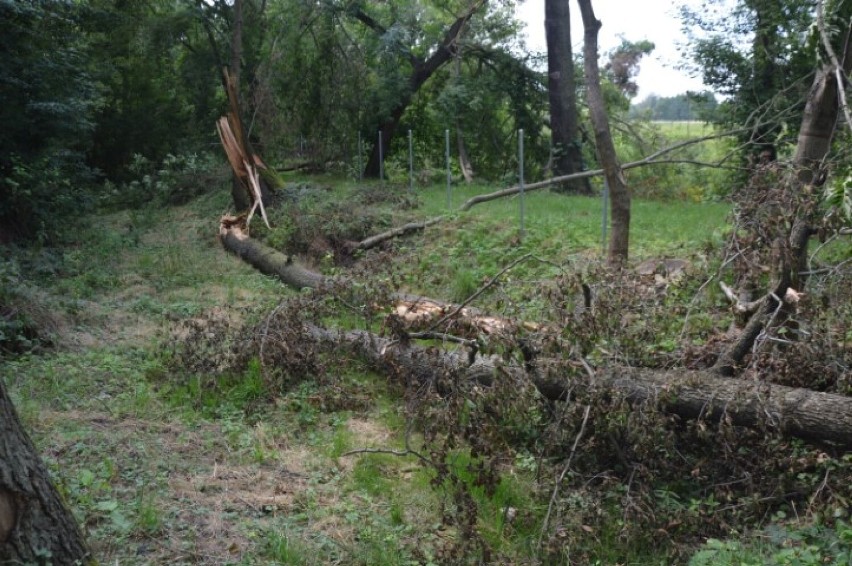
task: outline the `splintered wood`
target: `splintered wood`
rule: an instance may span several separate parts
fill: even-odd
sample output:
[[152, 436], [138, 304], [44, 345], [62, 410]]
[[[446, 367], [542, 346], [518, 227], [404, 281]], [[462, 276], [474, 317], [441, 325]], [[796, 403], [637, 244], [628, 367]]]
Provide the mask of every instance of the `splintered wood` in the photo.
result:
[[[459, 309], [453, 305], [424, 298], [400, 300], [394, 307], [392, 311], [409, 329], [424, 330], [434, 330], [445, 322], [447, 327], [438, 330], [467, 338], [474, 337], [479, 334], [491, 335], [499, 333], [511, 332], [520, 327], [529, 330], [538, 330], [538, 325], [526, 322], [519, 322], [497, 317], [484, 315], [473, 309], [467, 307]], [[441, 321], [450, 315], [447, 321]]]

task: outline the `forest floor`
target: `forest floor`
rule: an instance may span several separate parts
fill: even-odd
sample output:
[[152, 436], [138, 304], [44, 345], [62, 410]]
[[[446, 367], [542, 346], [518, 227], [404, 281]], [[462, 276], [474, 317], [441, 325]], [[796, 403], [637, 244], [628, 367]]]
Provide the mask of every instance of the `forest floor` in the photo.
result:
[[[365, 452], [361, 449], [401, 450], [405, 446], [406, 422], [402, 392], [354, 360], [336, 361], [331, 379], [305, 379], [270, 394], [264, 369], [254, 360], [238, 373], [216, 371], [222, 351], [233, 346], [234, 335], [220, 332], [223, 327], [250, 328], [294, 293], [225, 252], [214, 235], [227, 198], [218, 194], [204, 196], [183, 207], [126, 211], [93, 217], [68, 247], [16, 253], [20, 272], [40, 284], [26, 289], [31, 315], [48, 333], [54, 346], [3, 361], [0, 369], [25, 423], [102, 564], [423, 564], [448, 562], [459, 533], [442, 522], [442, 494], [430, 484], [435, 475], [410, 456]], [[511, 260], [531, 251], [556, 264], [600, 254], [600, 203], [594, 199], [576, 199], [554, 213], [551, 194], [541, 193], [529, 205], [527, 242], [520, 243], [515, 226], [517, 200], [495, 202], [488, 213], [454, 216], [432, 231], [402, 242], [396, 255], [406, 278], [420, 281], [420, 290], [458, 301], [466, 297]], [[640, 202], [634, 211], [638, 259], [679, 255], [700, 263], [706, 242], [722, 238], [725, 205], [676, 203], [668, 205]], [[520, 454], [497, 497], [483, 498], [482, 532], [506, 563], [533, 563], [540, 519], [547, 506], [531, 499], [536, 469]], [[442, 212], [441, 188], [417, 208], [399, 207], [365, 229]], [[618, 550], [597, 552], [598, 563], [670, 563], [669, 551], [644, 548], [625, 558]], [[316, 268], [338, 274], [333, 243], [312, 236], [303, 241]], [[209, 339], [205, 350], [195, 351], [196, 368], [177, 367], [188, 329]], [[528, 522], [507, 523], [505, 511], [535, 504]], [[535, 281], [551, 276], [546, 265], [515, 273], [517, 279]], [[259, 230], [269, 241], [283, 243], [294, 234]], [[509, 291], [482, 306], [518, 302]], [[351, 208], [328, 222], [352, 222], [358, 215]]]

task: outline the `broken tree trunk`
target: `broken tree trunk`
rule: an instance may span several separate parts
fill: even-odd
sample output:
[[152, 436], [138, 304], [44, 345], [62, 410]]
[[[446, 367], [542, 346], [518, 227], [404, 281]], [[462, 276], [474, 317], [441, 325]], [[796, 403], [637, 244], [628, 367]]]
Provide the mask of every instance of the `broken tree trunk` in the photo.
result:
[[2, 381], [0, 379], [0, 564], [87, 564], [94, 563], [88, 550], [85, 541], [72, 513], [66, 508], [59, 493], [54, 486], [48, 472], [35, 447], [23, 428]]
[[[744, 129], [739, 128], [676, 143], [653, 153], [639, 160], [621, 165], [622, 171], [654, 164], [667, 163], [660, 157], [688, 146], [741, 133]], [[539, 182], [523, 185], [524, 193], [550, 187], [557, 184], [604, 175], [605, 171], [601, 169], [597, 169], [553, 177]], [[519, 184], [490, 193], [477, 195], [464, 202], [460, 208], [461, 211], [467, 211], [475, 205], [505, 197], [513, 196], [520, 193], [521, 189]]]
[[[703, 418], [709, 421], [727, 420], [738, 426], [771, 428], [785, 434], [810, 440], [835, 442], [844, 446], [852, 446], [852, 398], [760, 382], [721, 378], [711, 372], [679, 370], [665, 371], [617, 367], [600, 371], [588, 386], [614, 390], [633, 403], [655, 401], [661, 409], [688, 419]], [[363, 331], [339, 332], [313, 327], [306, 332], [315, 340], [328, 345], [346, 345], [362, 355], [378, 370], [388, 372], [400, 379], [428, 381], [447, 371], [488, 384], [506, 374], [516, 377], [529, 377], [542, 395], [551, 400], [565, 399], [575, 387], [581, 387], [582, 383], [544, 378], [534, 372], [528, 373], [520, 366], [497, 366], [493, 360], [480, 357], [471, 365], [467, 353], [442, 352], [436, 357], [425, 350]], [[324, 277], [297, 264], [289, 257], [249, 238], [237, 227], [223, 224], [220, 235], [224, 246], [264, 273], [276, 276], [288, 285], [298, 288], [316, 288], [325, 281]], [[442, 303], [399, 295], [396, 314], [417, 326], [432, 325], [454, 311]], [[493, 332], [505, 330], [506, 321], [459, 309], [458, 315], [476, 317]]]
[[[790, 309], [790, 293], [795, 298], [802, 292], [807, 281], [809, 240], [815, 232], [820, 213], [817, 188], [825, 182], [825, 162], [830, 150], [838, 118], [838, 75], [837, 70], [846, 76], [852, 69], [852, 23], [847, 23], [842, 44], [845, 45], [844, 69], [837, 69], [828, 64], [816, 72], [802, 117], [795, 155], [793, 159], [794, 173], [781, 181], [785, 191], [802, 197], [794, 215], [788, 219], [789, 230], [775, 241], [771, 250], [766, 250], [765, 255], [776, 260], [773, 276], [777, 281], [772, 291], [763, 299], [761, 305], [752, 315], [740, 336], [718, 358], [713, 369], [722, 375], [733, 375], [752, 350], [759, 337], [776, 315]], [[779, 322], [783, 322], [785, 317], [781, 315]]]
[[235, 217], [225, 217], [221, 220], [219, 237], [224, 247], [266, 275], [271, 275], [276, 277], [284, 283], [297, 289], [307, 288], [316, 289], [325, 281], [325, 277], [310, 270], [293, 261], [293, 258], [264, 245], [249, 237], [239, 225], [239, 219]]
[[336, 332], [314, 327], [307, 331], [311, 337], [327, 345], [346, 346], [360, 355], [376, 369], [404, 382], [432, 382], [448, 371], [458, 378], [474, 380], [487, 386], [497, 379], [530, 377], [540, 394], [549, 400], [566, 400], [572, 392], [584, 387], [610, 391], [622, 395], [630, 403], [653, 402], [662, 410], [686, 419], [702, 419], [708, 422], [725, 421], [737, 426], [771, 429], [783, 434], [817, 442], [833, 442], [843, 446], [852, 446], [852, 398], [760, 382], [721, 378], [710, 372], [679, 370], [664, 371], [617, 367], [598, 372], [591, 380], [547, 379], [526, 371], [518, 365], [497, 365], [492, 359], [480, 357], [471, 365], [467, 353], [436, 352], [362, 331]]
[[[488, 316], [464, 305], [455, 305], [432, 299], [396, 292], [392, 296], [395, 302], [391, 311], [409, 330], [450, 331], [456, 336], [472, 338], [481, 333], [486, 335], [510, 331], [517, 323], [498, 317]], [[284, 254], [249, 237], [243, 228], [243, 217], [224, 216], [221, 220], [219, 236], [224, 248], [238, 256], [264, 274], [274, 276], [287, 285], [298, 290], [319, 288], [322, 284], [331, 283], [328, 278], [301, 265], [291, 256]], [[534, 330], [538, 326], [524, 322], [524, 328]]]

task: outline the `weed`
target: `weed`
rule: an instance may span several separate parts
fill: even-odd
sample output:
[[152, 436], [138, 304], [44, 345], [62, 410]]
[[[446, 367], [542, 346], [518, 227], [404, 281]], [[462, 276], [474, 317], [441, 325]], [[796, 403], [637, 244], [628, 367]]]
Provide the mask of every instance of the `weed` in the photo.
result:
[[264, 552], [268, 558], [272, 560], [277, 564], [292, 566], [298, 566], [314, 564], [316, 559], [316, 553], [301, 542], [301, 538], [295, 537], [288, 533], [269, 532], [265, 535], [264, 548]]

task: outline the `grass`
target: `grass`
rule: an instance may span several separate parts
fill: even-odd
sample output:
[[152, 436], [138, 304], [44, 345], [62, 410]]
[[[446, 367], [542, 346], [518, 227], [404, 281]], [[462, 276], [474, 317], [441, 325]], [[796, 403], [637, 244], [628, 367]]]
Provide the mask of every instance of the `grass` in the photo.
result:
[[[631, 228], [632, 255], [637, 258], [663, 255], [691, 250], [711, 237], [714, 231], [722, 228], [730, 208], [724, 203], [704, 203], [698, 204], [680, 201], [667, 202], [634, 200], [632, 209]], [[558, 196], [544, 189], [525, 194], [525, 231], [531, 247], [543, 246], [545, 250], [560, 251], [568, 256], [573, 253], [602, 249], [602, 229], [603, 203], [600, 197]], [[516, 196], [476, 205], [467, 215], [480, 236], [495, 229], [508, 233], [510, 243], [520, 229], [520, 196]], [[416, 191], [423, 202], [423, 213], [436, 216], [446, 212], [446, 196], [442, 187], [430, 187]], [[466, 185], [453, 187], [454, 207], [475, 195], [496, 190], [493, 186], [477, 185]]]
[[[177, 369], [164, 346], [176, 322], [223, 308], [234, 315], [236, 323], [252, 323], [292, 292], [225, 253], [215, 240], [217, 215], [227, 207], [227, 190], [177, 208], [122, 212], [93, 218], [66, 248], [18, 258], [29, 270], [47, 305], [62, 316], [56, 349], [3, 361], [0, 369], [26, 424], [102, 562], [144, 564], [395, 564], [436, 563], [457, 534], [441, 525], [440, 501], [448, 496], [432, 485], [433, 475], [412, 457], [349, 453], [364, 448], [403, 448], [406, 423], [397, 390], [350, 360], [331, 366], [330, 376], [305, 376], [270, 393], [265, 372], [256, 359], [240, 372], [218, 374]], [[505, 276], [516, 284], [478, 302], [479, 307], [511, 303], [534, 314], [537, 288], [567, 264], [600, 257], [601, 200], [597, 198], [565, 197], [539, 190], [526, 196], [526, 235], [518, 237], [518, 197], [481, 204], [465, 214], [452, 211], [444, 223], [429, 229], [424, 236], [400, 240], [392, 262], [410, 289], [462, 301], [509, 263], [527, 253], [537, 256]], [[720, 237], [728, 207], [721, 203], [635, 201], [632, 227], [633, 259], [670, 256], [694, 258], [706, 243]], [[481, 513], [481, 531], [492, 547], [519, 563], [535, 561], [538, 531], [545, 509], [534, 498], [534, 462], [518, 459], [491, 495], [471, 487]], [[413, 210], [388, 210], [395, 222], [447, 213], [445, 186], [416, 189], [421, 206]], [[501, 188], [487, 185], [453, 186], [454, 207], [472, 195]], [[463, 481], [470, 457], [462, 451], [452, 464]], [[334, 198], [354, 198], [360, 188], [349, 184], [335, 191]], [[599, 549], [599, 555], [623, 560], [616, 550]], [[225, 344], [212, 342], [211, 358]]]

